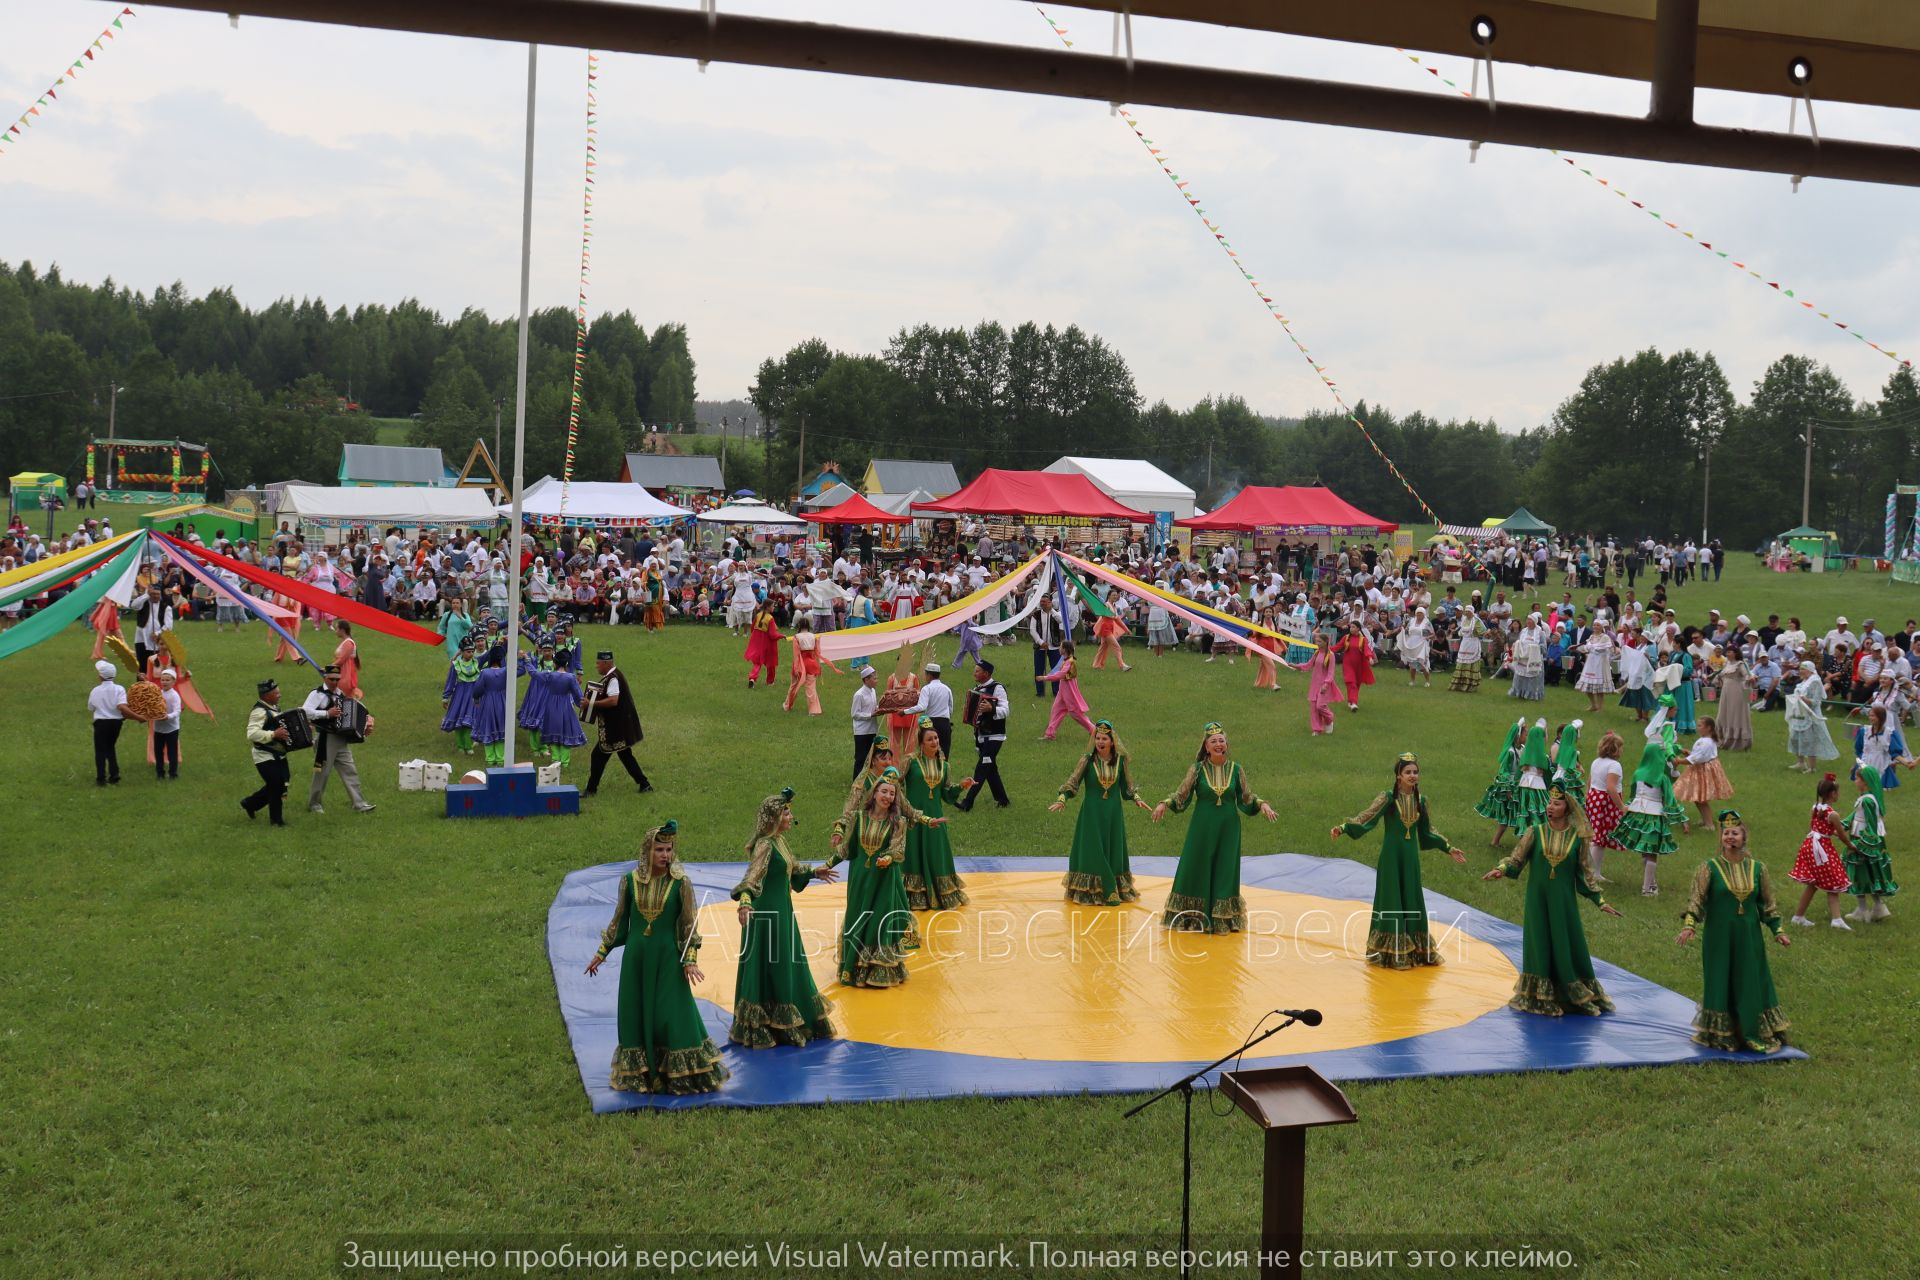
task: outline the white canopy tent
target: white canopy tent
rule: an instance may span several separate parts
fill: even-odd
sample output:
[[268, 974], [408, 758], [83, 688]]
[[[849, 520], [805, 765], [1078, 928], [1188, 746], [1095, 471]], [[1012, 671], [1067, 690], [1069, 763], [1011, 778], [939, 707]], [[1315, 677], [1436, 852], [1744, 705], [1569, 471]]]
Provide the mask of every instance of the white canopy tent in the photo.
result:
[[1141, 460], [1064, 456], [1044, 468], [1046, 472], [1084, 475], [1099, 489], [1120, 504], [1141, 512], [1171, 512], [1174, 519], [1184, 519], [1195, 515], [1196, 492], [1151, 463]]
[[496, 508], [482, 489], [422, 487], [331, 487], [292, 485], [282, 490], [277, 517], [297, 519], [303, 524], [325, 529], [402, 527], [406, 528], [491, 528], [497, 521]]
[[[545, 476], [525, 489], [522, 501], [523, 515], [536, 523], [607, 526], [637, 526], [691, 517], [692, 511], [662, 501], [635, 483], [574, 481], [566, 488], [564, 518], [561, 511], [562, 483], [553, 477]], [[498, 507], [500, 516], [511, 518], [511, 504]]]
[[750, 525], [763, 527], [780, 526], [805, 526], [805, 518], [779, 510], [758, 499], [738, 499], [727, 505], [698, 513], [697, 520], [705, 524], [724, 525]]

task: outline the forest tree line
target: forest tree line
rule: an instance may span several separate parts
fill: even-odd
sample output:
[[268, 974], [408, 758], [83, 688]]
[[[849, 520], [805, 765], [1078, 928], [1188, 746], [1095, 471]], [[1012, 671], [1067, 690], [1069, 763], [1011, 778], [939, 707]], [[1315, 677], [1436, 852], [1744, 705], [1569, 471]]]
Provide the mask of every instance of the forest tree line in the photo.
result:
[[[121, 438], [183, 438], [208, 444], [228, 488], [291, 478], [331, 481], [344, 443], [374, 439], [372, 416], [411, 418], [410, 442], [441, 447], [454, 465], [502, 419], [510, 449], [517, 329], [472, 308], [449, 320], [416, 301], [330, 309], [317, 298], [248, 309], [224, 288], [193, 298], [178, 283], [146, 293], [0, 264], [0, 474], [49, 469], [76, 477], [87, 437], [105, 434], [110, 407]], [[1885, 495], [1898, 483], [1920, 482], [1920, 386], [1909, 367], [1894, 369], [1873, 399], [1858, 399], [1829, 368], [1807, 355], [1782, 355], [1740, 400], [1712, 354], [1648, 350], [1593, 367], [1546, 423], [1510, 434], [1494, 424], [1356, 404], [1373, 437], [1445, 520], [1469, 524], [1524, 504], [1562, 528], [1626, 535], [1698, 536], [1705, 497], [1713, 534], [1733, 545], [1753, 545], [1800, 521], [1806, 430], [1812, 431], [1811, 523], [1836, 530], [1850, 549], [1878, 548]], [[1063, 454], [1147, 459], [1193, 487], [1208, 508], [1241, 484], [1325, 484], [1365, 511], [1414, 523], [1423, 513], [1344, 416], [1319, 409], [1296, 419], [1260, 415], [1238, 395], [1211, 396], [1185, 408], [1143, 400], [1123, 354], [1077, 326], [983, 323], [971, 328], [903, 327], [880, 353], [842, 352], [815, 338], [763, 361], [748, 392], [765, 447], [730, 452], [726, 482], [784, 497], [828, 460], [855, 476], [873, 456], [947, 460], [967, 479], [985, 467], [1040, 468]], [[628, 311], [597, 317], [588, 329], [576, 476], [611, 479], [648, 428], [693, 422], [697, 372], [684, 324], [645, 326]], [[559, 473], [564, 455], [574, 341], [572, 312], [550, 307], [531, 316], [526, 476]]]

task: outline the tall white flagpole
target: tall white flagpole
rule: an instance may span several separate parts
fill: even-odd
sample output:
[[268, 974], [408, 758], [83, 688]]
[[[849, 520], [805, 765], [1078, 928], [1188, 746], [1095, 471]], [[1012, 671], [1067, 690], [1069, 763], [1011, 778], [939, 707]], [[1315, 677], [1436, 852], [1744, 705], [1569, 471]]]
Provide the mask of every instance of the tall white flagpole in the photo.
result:
[[509, 589], [504, 718], [505, 743], [504, 762], [509, 769], [515, 765], [518, 660], [521, 589], [523, 468], [526, 422], [529, 318], [531, 232], [533, 203], [537, 44], [528, 45], [525, 153], [524, 157], [522, 243], [520, 270], [520, 305], [518, 340], [509, 565]]

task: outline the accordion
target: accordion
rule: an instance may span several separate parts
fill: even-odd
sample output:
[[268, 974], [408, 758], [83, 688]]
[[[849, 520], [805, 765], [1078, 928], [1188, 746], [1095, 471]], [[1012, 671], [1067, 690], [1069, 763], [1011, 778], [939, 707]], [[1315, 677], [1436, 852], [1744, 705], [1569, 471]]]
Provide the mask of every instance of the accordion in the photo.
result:
[[596, 704], [604, 698], [607, 680], [589, 682], [585, 688], [584, 698], [587, 704], [582, 717], [583, 726], [591, 726], [597, 723], [602, 709]]
[[271, 718], [266, 726], [268, 730], [285, 729], [288, 735], [286, 741], [273, 749], [283, 754], [289, 751], [313, 748], [315, 738], [313, 722], [303, 708], [293, 708], [282, 712]]
[[344, 740], [356, 743], [365, 741], [369, 730], [370, 717], [364, 703], [351, 698], [342, 697], [339, 702], [336, 716], [329, 727], [329, 732], [336, 733]]

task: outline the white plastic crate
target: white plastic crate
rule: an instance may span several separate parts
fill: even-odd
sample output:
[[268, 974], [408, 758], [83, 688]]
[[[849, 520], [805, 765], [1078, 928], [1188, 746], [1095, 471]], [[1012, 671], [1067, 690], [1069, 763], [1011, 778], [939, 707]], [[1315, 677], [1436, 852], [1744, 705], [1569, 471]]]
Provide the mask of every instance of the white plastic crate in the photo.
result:
[[417, 792], [425, 789], [424, 778], [426, 766], [424, 761], [409, 761], [398, 764], [398, 790], [402, 792]]
[[423, 789], [430, 791], [445, 791], [449, 785], [451, 765], [447, 763], [426, 763], [423, 769]]
[[549, 785], [559, 785], [562, 781], [562, 769], [560, 764], [556, 762], [537, 767], [537, 784], [542, 786]]

